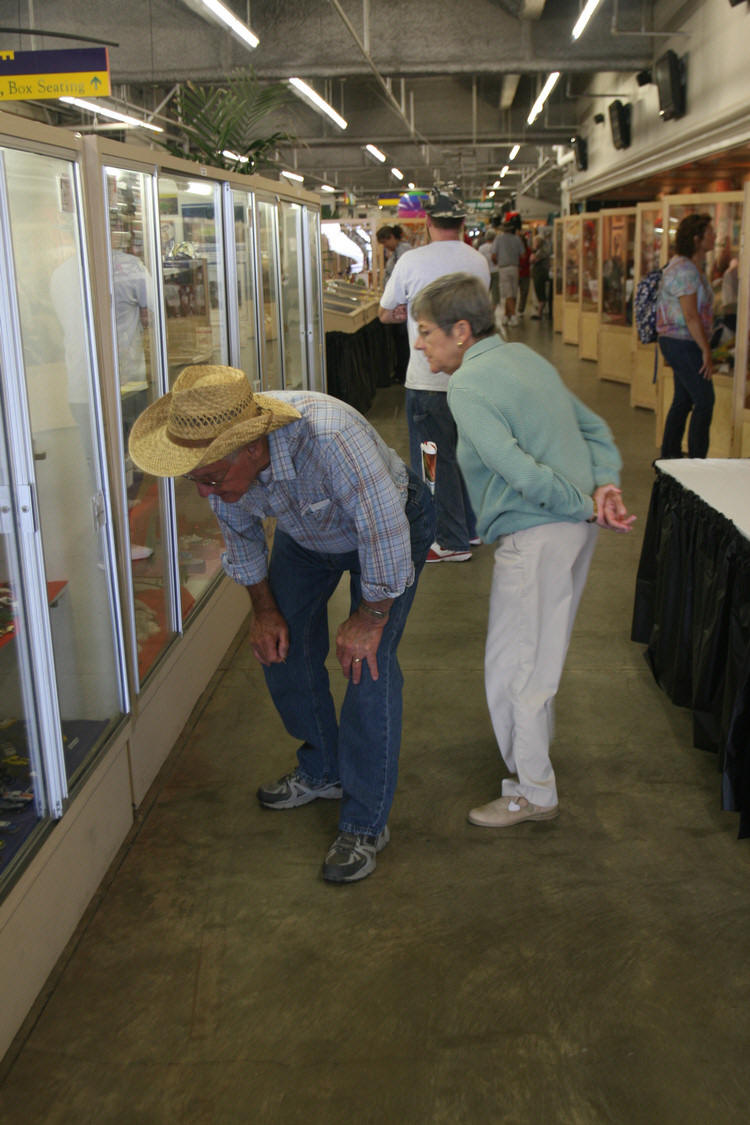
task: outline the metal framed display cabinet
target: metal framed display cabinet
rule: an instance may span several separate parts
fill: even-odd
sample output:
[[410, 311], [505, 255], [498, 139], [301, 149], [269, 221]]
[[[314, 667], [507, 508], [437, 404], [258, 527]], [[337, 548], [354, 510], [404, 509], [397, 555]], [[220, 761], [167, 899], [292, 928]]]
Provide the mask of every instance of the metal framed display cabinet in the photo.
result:
[[580, 270], [580, 298], [579, 321], [579, 358], [596, 361], [598, 357], [598, 347], [600, 312], [600, 283], [601, 275], [599, 250], [601, 227], [599, 214], [585, 214], [581, 215]]
[[564, 218], [563, 223], [563, 320], [562, 330], [564, 343], [578, 346], [580, 335], [581, 273], [581, 215], [574, 215]]
[[[185, 363], [228, 363], [243, 368], [255, 389], [325, 387], [318, 197], [257, 177], [242, 177], [173, 158], [166, 153], [49, 128], [13, 115], [0, 115], [0, 776], [4, 806], [0, 836], [0, 957], [8, 969], [0, 1014], [0, 1056], [8, 1047], [125, 837], [138, 807], [249, 609], [246, 591], [222, 576], [218, 535], [211, 512], [186, 481], [158, 480], [139, 473], [126, 454], [129, 429], [142, 409], [168, 390]], [[23, 971], [12, 971], [23, 949]]]
[[[726, 301], [725, 275], [732, 269], [736, 270], [735, 315], [746, 305], [748, 297], [747, 283], [741, 286], [739, 269], [740, 245], [743, 227], [743, 192], [736, 191], [665, 197], [663, 201], [664, 226], [665, 236], [662, 241], [661, 253], [662, 265], [667, 263], [676, 230], [682, 218], [691, 213], [705, 212], [711, 215], [716, 233], [716, 245], [706, 261], [706, 273], [714, 291], [714, 324], [722, 319], [722, 301]], [[736, 439], [735, 432], [740, 433], [744, 421], [737, 412], [738, 393], [736, 387], [736, 380], [743, 384], [746, 375], [735, 367], [735, 333], [722, 333], [721, 337], [713, 341], [715, 402], [710, 434], [709, 457], [730, 457], [735, 449], [742, 446], [742, 438]], [[657, 384], [655, 431], [656, 445], [660, 446], [666, 417], [673, 395], [673, 380], [671, 369], [664, 363], [660, 363]]]
[[552, 311], [553, 319], [553, 328], [555, 332], [562, 333], [563, 327], [564, 286], [563, 282], [564, 270], [564, 218], [558, 218], [554, 219], [553, 234], [552, 265], [553, 307]]
[[750, 291], [750, 182], [745, 185], [744, 193], [741, 238], [741, 248], [739, 260], [738, 294], [736, 316], [737, 331], [734, 358], [734, 386], [733, 401], [732, 456], [750, 457], [750, 304], [748, 298]]
[[[637, 290], [638, 282], [650, 272], [660, 267], [663, 236], [663, 209], [660, 201], [638, 204], [636, 208], [636, 222], [633, 294]], [[634, 316], [631, 328], [631, 377], [630, 406], [656, 410], [656, 377], [661, 356], [657, 343], [643, 344], [639, 340]]]
[[599, 378], [626, 383], [631, 383], [632, 367], [631, 355], [633, 314], [635, 238], [636, 212], [634, 207], [601, 211], [600, 280]]

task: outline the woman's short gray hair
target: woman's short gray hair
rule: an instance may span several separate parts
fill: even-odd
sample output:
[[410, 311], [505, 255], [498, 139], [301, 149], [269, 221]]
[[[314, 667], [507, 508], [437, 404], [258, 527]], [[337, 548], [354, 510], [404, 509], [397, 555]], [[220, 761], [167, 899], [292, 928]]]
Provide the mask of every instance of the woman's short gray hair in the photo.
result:
[[493, 308], [486, 285], [472, 274], [460, 272], [443, 276], [420, 291], [412, 304], [411, 313], [415, 320], [425, 319], [434, 322], [446, 333], [460, 320], [466, 320], [469, 324], [473, 338], [478, 339], [493, 334], [495, 329]]

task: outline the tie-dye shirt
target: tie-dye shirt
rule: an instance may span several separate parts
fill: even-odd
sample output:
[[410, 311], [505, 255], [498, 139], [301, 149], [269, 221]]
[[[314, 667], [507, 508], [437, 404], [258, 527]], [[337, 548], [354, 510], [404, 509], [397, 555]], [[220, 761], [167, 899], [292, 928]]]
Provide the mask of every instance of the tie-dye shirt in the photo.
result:
[[656, 309], [658, 334], [678, 339], [692, 339], [688, 328], [679, 298], [693, 293], [697, 294], [697, 306], [707, 339], [711, 337], [713, 322], [713, 294], [707, 278], [691, 259], [681, 256], [674, 256], [663, 271]]

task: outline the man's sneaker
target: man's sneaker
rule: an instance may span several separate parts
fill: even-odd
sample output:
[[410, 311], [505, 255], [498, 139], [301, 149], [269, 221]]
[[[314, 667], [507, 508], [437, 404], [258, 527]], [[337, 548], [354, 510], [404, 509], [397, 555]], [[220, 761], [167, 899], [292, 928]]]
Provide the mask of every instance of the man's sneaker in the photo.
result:
[[326, 855], [322, 868], [322, 877], [329, 882], [346, 883], [360, 880], [372, 873], [376, 866], [376, 854], [384, 848], [391, 838], [387, 824], [378, 836], [358, 835], [347, 832], [339, 833]]
[[478, 546], [482, 544], [482, 540], [480, 536], [476, 536], [469, 539], [470, 546]]
[[426, 563], [432, 563], [444, 561], [453, 562], [458, 562], [470, 560], [472, 556], [471, 551], [465, 550], [454, 550], [440, 547], [438, 543], [434, 542], [427, 554], [426, 559]]
[[342, 786], [337, 782], [310, 782], [299, 775], [300, 770], [296, 769], [281, 778], [274, 784], [260, 787], [257, 791], [258, 800], [262, 806], [275, 809], [286, 809], [298, 807], [309, 803], [317, 799], [340, 799], [342, 795]]

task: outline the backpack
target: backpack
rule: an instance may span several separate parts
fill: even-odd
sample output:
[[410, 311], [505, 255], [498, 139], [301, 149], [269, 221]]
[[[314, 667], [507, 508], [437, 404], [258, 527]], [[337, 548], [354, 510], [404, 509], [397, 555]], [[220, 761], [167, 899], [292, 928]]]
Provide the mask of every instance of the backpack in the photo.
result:
[[649, 272], [639, 281], [636, 290], [634, 304], [634, 314], [639, 339], [642, 344], [654, 343], [657, 339], [656, 322], [656, 308], [663, 270], [657, 269]]

